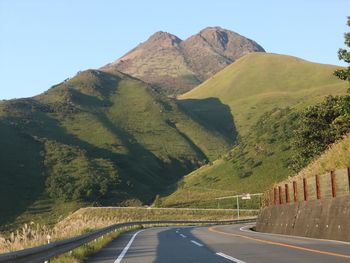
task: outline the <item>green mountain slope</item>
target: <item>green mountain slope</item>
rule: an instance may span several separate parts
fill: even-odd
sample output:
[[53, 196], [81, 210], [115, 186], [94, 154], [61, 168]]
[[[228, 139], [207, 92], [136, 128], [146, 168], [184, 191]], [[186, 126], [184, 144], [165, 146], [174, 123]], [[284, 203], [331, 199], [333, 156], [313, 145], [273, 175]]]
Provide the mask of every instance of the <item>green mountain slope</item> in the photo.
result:
[[[230, 107], [238, 133], [238, 144], [227, 154], [212, 164], [204, 166], [185, 177], [183, 181], [177, 185], [178, 190], [163, 200], [163, 205], [191, 206], [198, 205], [199, 200], [208, 199], [219, 196], [245, 192], [258, 192], [265, 189], [275, 182], [282, 180], [293, 173], [289, 168], [291, 153], [290, 141], [292, 131], [297, 124], [299, 110], [320, 100], [325, 96], [331, 94], [341, 94], [346, 92], [347, 85], [332, 75], [333, 71], [338, 67], [313, 63], [293, 57], [283, 55], [259, 53], [252, 53], [243, 57], [191, 91], [181, 96], [182, 103], [192, 100], [201, 100], [211, 98], [217, 98]], [[187, 107], [192, 108], [189, 104], [185, 103]]]
[[205, 82], [189, 92], [180, 96], [180, 99], [203, 99], [212, 97], [218, 98], [225, 104], [229, 106], [234, 117], [237, 129], [241, 135], [246, 134], [252, 126], [262, 114], [276, 107], [299, 106], [304, 107], [305, 105], [313, 103], [328, 94], [332, 94], [343, 93], [346, 84], [334, 77], [332, 73], [337, 67], [332, 65], [328, 65], [313, 63], [294, 57], [283, 55], [267, 53], [251, 53], [241, 58]]
[[0, 222], [10, 221], [23, 212], [29, 218], [42, 212], [52, 213], [58, 203], [90, 203], [110, 205], [150, 202], [156, 194], [185, 174], [217, 157], [232, 147], [235, 139], [235, 132], [229, 108], [216, 99], [212, 101], [215, 109], [225, 117], [214, 125], [188, 113], [186, 109], [175, 101], [164, 97], [143, 82], [118, 72], [108, 73], [95, 70], [89, 70], [80, 73], [73, 78], [53, 87], [46, 92], [33, 98], [6, 101], [0, 102], [0, 119], [1, 147], [0, 171], [1, 189]]

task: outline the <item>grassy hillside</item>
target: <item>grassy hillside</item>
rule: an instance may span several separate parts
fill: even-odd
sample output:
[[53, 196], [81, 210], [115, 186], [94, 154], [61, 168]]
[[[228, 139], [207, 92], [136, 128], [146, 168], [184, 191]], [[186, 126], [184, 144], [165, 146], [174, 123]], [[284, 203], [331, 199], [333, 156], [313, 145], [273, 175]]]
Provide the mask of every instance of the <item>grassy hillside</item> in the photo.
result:
[[139, 204], [152, 201], [155, 195], [166, 186], [175, 182], [182, 176], [203, 164], [215, 159], [232, 147], [235, 138], [233, 123], [222, 130], [223, 123], [232, 123], [230, 112], [217, 99], [217, 109], [226, 117], [214, 125], [187, 113], [185, 109], [174, 100], [167, 99], [142, 82], [118, 72], [109, 73], [93, 70], [89, 70], [80, 73], [73, 78], [53, 87], [43, 94], [32, 98], [4, 101], [0, 105], [0, 133], [1, 147], [0, 172], [1, 187], [0, 196], [0, 222], [10, 221], [22, 214], [21, 220], [43, 217], [42, 213], [51, 214], [58, 210], [64, 213], [75, 207], [85, 203], [102, 204]]
[[[0, 102], [0, 140], [2, 145], [0, 163], [0, 225], [15, 220], [15, 224], [28, 221], [52, 222], [83, 205], [139, 205], [152, 202], [158, 193], [168, 197], [157, 200], [159, 206], [217, 206], [214, 197], [245, 192], [259, 192], [292, 174], [288, 167], [292, 154], [290, 144], [291, 134], [298, 123], [299, 110], [320, 100], [328, 94], [342, 94], [348, 86], [331, 75], [336, 66], [316, 64], [292, 57], [272, 54], [254, 53], [240, 59], [178, 100], [166, 98], [147, 84], [115, 70], [108, 72], [93, 70], [81, 72], [73, 78], [54, 86], [44, 93], [31, 98]], [[232, 201], [226, 204], [232, 207]]]
[[[310, 200], [316, 200], [317, 196], [315, 180], [315, 176], [318, 175], [321, 195], [321, 198], [332, 198], [331, 181], [330, 179], [331, 171], [335, 173], [335, 180], [336, 196], [338, 197], [346, 195], [349, 195], [349, 188], [348, 167], [350, 167], [350, 159], [349, 155], [350, 147], [350, 135], [349, 133], [343, 137], [343, 138], [332, 144], [322, 153], [318, 155], [300, 171], [293, 176], [291, 176], [282, 181], [280, 181], [275, 185], [273, 187], [282, 186], [289, 184], [291, 189], [293, 189], [293, 182], [296, 182], [298, 186], [298, 195], [303, 197], [303, 179], [308, 177], [308, 191]], [[265, 191], [264, 202], [266, 204], [273, 202], [272, 187]]]
[[319, 64], [308, 62], [294, 57], [272, 54], [254, 53], [245, 56], [229, 66], [204, 83], [180, 97], [182, 104], [192, 109], [191, 101], [215, 98], [229, 106], [238, 132], [238, 144], [227, 154], [211, 164], [204, 166], [186, 176], [177, 186], [177, 191], [161, 200], [164, 206], [196, 206], [200, 203], [205, 207], [205, 199], [208, 199], [207, 204], [211, 206], [214, 197], [238, 193], [262, 191], [274, 183], [282, 180], [293, 173], [289, 168], [292, 153], [290, 143], [291, 133], [298, 124], [298, 118], [299, 110], [320, 101], [325, 95], [346, 93], [347, 85], [332, 75], [337, 66]]
[[313, 161], [306, 167], [299, 172], [297, 176], [300, 177], [308, 177], [315, 176], [316, 174], [320, 175], [332, 171], [345, 168], [350, 167], [350, 158], [349, 154], [350, 148], [350, 135], [346, 135], [343, 139], [332, 145], [320, 156]]
[[288, 106], [301, 107], [311, 104], [319, 100], [328, 94], [333, 94], [344, 93], [347, 84], [339, 80], [332, 74], [337, 67], [332, 65], [328, 65], [313, 63], [294, 57], [268, 53], [251, 53], [241, 58], [205, 82], [189, 92], [180, 96], [180, 99], [204, 99], [214, 97], [230, 107], [238, 132], [242, 135], [247, 134], [252, 125], [254, 125], [262, 114], [275, 108], [283, 108]]

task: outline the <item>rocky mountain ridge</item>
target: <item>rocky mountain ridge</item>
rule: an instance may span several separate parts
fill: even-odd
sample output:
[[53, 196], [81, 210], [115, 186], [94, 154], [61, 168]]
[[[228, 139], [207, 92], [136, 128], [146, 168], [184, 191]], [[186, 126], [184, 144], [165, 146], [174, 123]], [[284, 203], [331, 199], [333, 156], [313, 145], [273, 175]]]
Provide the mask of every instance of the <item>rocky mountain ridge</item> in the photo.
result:
[[190, 90], [222, 69], [247, 53], [256, 52], [264, 52], [265, 50], [256, 42], [229, 30], [224, 29], [220, 27], [207, 27], [198, 33], [184, 40], [182, 40], [176, 36], [166, 32], [160, 31], [155, 33], [146, 41], [140, 44], [122, 57], [115, 61], [101, 68], [106, 71], [112, 71], [117, 70], [133, 76], [158, 87], [167, 94], [180, 94]]

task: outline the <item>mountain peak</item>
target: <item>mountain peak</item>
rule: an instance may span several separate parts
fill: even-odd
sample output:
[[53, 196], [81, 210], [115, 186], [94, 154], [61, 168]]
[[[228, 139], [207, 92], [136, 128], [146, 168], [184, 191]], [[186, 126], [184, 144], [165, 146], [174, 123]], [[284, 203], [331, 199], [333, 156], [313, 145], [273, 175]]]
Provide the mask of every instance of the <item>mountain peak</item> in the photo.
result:
[[183, 93], [188, 91], [213, 75], [237, 59], [250, 52], [264, 52], [263, 48], [255, 42], [236, 33], [218, 26], [205, 28], [195, 35], [192, 36], [183, 41], [176, 36], [167, 32], [161, 31], [156, 32], [145, 41], [114, 62], [104, 67], [103, 69], [109, 71], [116, 69], [124, 73], [128, 74], [160, 88], [167, 93], [171, 95]]
[[[264, 52], [265, 50], [259, 45], [254, 41], [247, 38], [233, 31], [225, 29], [219, 26], [209, 27], [202, 29], [198, 34], [193, 36], [198, 39], [200, 38], [215, 49], [218, 53], [224, 52], [225, 56], [229, 57], [232, 61], [234, 61], [243, 55], [247, 53], [254, 52]], [[240, 52], [245, 49], [245, 52]]]
[[142, 44], [145, 44], [149, 43], [151, 44], [155, 44], [153, 43], [159, 44], [162, 46], [177, 46], [182, 40], [176, 36], [167, 32], [161, 31], [157, 31], [149, 37], [147, 41]]
[[222, 49], [226, 49], [227, 44], [229, 41], [230, 35], [233, 36], [237, 35], [235, 32], [227, 30], [217, 26], [218, 27], [208, 27], [200, 31], [200, 32], [196, 35], [202, 38], [210, 44], [213, 45], [220, 45]]
[[212, 27], [207, 27], [201, 30], [200, 33], [204, 32], [217, 31], [223, 31], [227, 30], [219, 26], [214, 26]]

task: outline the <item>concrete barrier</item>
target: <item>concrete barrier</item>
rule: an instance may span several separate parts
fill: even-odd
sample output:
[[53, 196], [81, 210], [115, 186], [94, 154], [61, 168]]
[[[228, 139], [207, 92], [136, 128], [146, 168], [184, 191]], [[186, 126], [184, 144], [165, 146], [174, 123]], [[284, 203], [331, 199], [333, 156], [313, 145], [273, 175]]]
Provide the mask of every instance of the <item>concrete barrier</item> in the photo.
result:
[[325, 239], [329, 239], [346, 241], [350, 241], [350, 195], [338, 197], [304, 202], [291, 203], [280, 205], [274, 205], [262, 209], [258, 217], [256, 227], [257, 231], [264, 232], [291, 235], [301, 236]]

